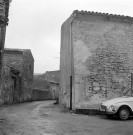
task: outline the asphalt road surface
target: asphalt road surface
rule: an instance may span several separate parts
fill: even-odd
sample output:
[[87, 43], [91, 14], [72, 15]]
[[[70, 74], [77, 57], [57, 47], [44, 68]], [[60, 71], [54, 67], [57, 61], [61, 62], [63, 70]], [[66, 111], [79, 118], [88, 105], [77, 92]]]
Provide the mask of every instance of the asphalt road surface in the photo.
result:
[[54, 105], [53, 102], [55, 101], [45, 101], [39, 102], [41, 101], [37, 102], [34, 102], [18, 104], [13, 105], [0, 108], [0, 135], [133, 135], [133, 118], [130, 119], [126, 121], [121, 121], [115, 118], [111, 119], [109, 119], [105, 116], [96, 115], [91, 116], [79, 114], [70, 113], [69, 111], [62, 108], [58, 105]]

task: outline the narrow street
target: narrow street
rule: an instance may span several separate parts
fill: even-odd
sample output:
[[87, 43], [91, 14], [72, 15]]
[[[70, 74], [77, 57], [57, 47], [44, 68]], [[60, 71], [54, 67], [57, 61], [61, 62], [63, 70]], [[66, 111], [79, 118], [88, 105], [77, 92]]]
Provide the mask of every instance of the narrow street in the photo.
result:
[[10, 106], [2, 107], [0, 111], [0, 135], [132, 135], [133, 133], [132, 124], [133, 126], [133, 121], [132, 117], [130, 120], [125, 121], [121, 121], [117, 119], [109, 119], [105, 116], [98, 116], [100, 115], [90, 116], [84, 115], [71, 113], [65, 109], [61, 109], [58, 105], [53, 105], [54, 101], [45, 101], [41, 102], [34, 102], [19, 104], [12, 105]]

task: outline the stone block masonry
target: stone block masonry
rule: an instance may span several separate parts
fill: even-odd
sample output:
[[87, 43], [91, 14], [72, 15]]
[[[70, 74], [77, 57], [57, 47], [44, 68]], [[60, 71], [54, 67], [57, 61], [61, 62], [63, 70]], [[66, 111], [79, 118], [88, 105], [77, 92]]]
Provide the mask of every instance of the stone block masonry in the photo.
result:
[[14, 69], [14, 68], [4, 66], [2, 75], [3, 77], [2, 88], [3, 88], [1, 92], [1, 99], [0, 104], [10, 104], [20, 102], [21, 94], [22, 94], [21, 85], [21, 75], [19, 71]]
[[2, 77], [3, 79], [2, 73], [3, 63], [2, 62], [3, 56], [3, 52], [4, 48], [5, 40], [6, 27], [8, 24], [9, 19], [8, 18], [9, 9], [9, 5], [11, 1], [12, 0], [0, 0], [0, 92], [1, 94], [2, 86]]
[[[34, 59], [30, 50], [28, 49], [14, 49], [6, 48], [4, 51], [3, 63], [4, 67], [7, 67], [14, 70], [15, 73], [19, 72], [19, 75], [10, 77], [8, 79], [13, 80], [13, 88], [14, 94], [12, 98], [13, 98], [13, 102], [22, 102], [29, 101], [31, 100], [32, 90], [33, 77], [34, 67]], [[12, 91], [9, 84], [9, 88], [8, 86], [6, 82], [7, 82], [7, 80], [5, 77], [3, 81], [4, 82], [3, 89], [4, 91], [5, 89], [4, 93], [6, 93], [6, 89], [5, 86], [10, 90]]]
[[[82, 11], [74, 11], [72, 15], [62, 26], [62, 32], [61, 37], [62, 41], [61, 46], [61, 66], [60, 64], [61, 72], [61, 82], [60, 87], [61, 85], [60, 96], [60, 102], [64, 104], [68, 107], [70, 107], [70, 94], [72, 91], [72, 103], [73, 109], [86, 109], [93, 108], [96, 104], [96, 106], [102, 102], [108, 99], [125, 95], [131, 95], [131, 74], [133, 70], [133, 18], [129, 17], [113, 15], [98, 13]], [[70, 88], [70, 76], [72, 76], [72, 88]], [[66, 62], [68, 65], [64, 66]], [[66, 71], [69, 70], [69, 72]]]

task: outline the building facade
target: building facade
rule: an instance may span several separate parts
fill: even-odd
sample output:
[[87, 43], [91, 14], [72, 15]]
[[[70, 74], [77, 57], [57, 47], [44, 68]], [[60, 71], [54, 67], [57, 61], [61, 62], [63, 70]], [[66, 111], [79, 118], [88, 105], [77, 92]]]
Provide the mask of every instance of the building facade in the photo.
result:
[[125, 95], [131, 95], [133, 90], [133, 83], [131, 83], [133, 79], [132, 75], [133, 71], [133, 19], [132, 17], [116, 15], [99, 13], [83, 11], [74, 11], [72, 15], [64, 22], [61, 28], [61, 48], [60, 71], [60, 97], [59, 101], [67, 107], [73, 109], [89, 109], [100, 104], [101, 102], [111, 98], [117, 97]]
[[50, 81], [50, 90], [52, 95], [52, 99], [55, 100], [57, 100], [59, 97], [59, 83], [58, 82]]
[[46, 73], [44, 75], [46, 80], [50, 81], [57, 82], [59, 83], [60, 79], [60, 71], [58, 70], [54, 70], [56, 71], [46, 71]]
[[[20, 86], [17, 90], [19, 94], [19, 102], [22, 102], [31, 100], [32, 88], [33, 79], [34, 69], [34, 59], [30, 50], [28, 49], [11, 49], [8, 48], [4, 49], [3, 64], [4, 66], [15, 70], [19, 72], [19, 75], [21, 79], [19, 86]], [[13, 84], [16, 86], [18, 85]], [[18, 80], [17, 78], [16, 80]]]
[[22, 81], [21, 75], [19, 71], [14, 69], [15, 68], [9, 67], [4, 66], [2, 74], [3, 79], [2, 88], [3, 88], [1, 92], [1, 96], [0, 103], [3, 104], [9, 104], [16, 103], [20, 102], [20, 99], [22, 94], [21, 83], [21, 79]]
[[[11, 1], [12, 0], [0, 0], [0, 92], [1, 94], [2, 86], [2, 64], [3, 52], [5, 41], [6, 29], [7, 24], [8, 26], [8, 17], [9, 9], [9, 5]], [[0, 93], [0, 97], [1, 99], [1, 95]]]
[[52, 98], [52, 94], [50, 88], [50, 82], [46, 80], [45, 79], [44, 75], [34, 75], [33, 87], [32, 98], [33, 101], [46, 100], [51, 100]]
[[[49, 100], [47, 99], [52, 100], [58, 99], [59, 95], [59, 85], [60, 71], [58, 70], [54, 71], [47, 71], [43, 74], [39, 75], [34, 75], [34, 79], [33, 86], [34, 90], [32, 91], [34, 91], [32, 95], [33, 95], [33, 100]], [[39, 95], [42, 94], [42, 96]]]

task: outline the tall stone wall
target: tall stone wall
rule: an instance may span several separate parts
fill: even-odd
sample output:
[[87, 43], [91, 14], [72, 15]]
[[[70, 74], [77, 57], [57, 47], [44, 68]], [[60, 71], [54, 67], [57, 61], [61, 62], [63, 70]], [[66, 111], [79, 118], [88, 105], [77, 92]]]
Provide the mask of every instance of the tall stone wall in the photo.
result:
[[23, 72], [23, 81], [24, 95], [24, 100], [26, 101], [31, 100], [32, 88], [33, 79], [34, 69], [34, 60], [30, 51], [31, 50], [27, 50], [26, 52], [25, 50], [23, 55], [24, 55], [23, 59], [24, 57]]
[[8, 104], [17, 103], [21, 101], [20, 99], [22, 94], [21, 87], [21, 77], [20, 72], [12, 68], [4, 66], [2, 74], [3, 78], [2, 87], [1, 96], [0, 100], [1, 98], [0, 104]]
[[90, 108], [97, 104], [98, 104], [105, 100], [116, 97], [126, 95], [131, 95], [131, 74], [133, 70], [133, 24], [131, 19], [126, 19], [123, 17], [108, 16], [92, 14], [79, 14], [75, 18], [72, 24], [72, 34], [73, 40], [72, 38], [74, 60], [75, 82], [75, 108]]
[[13, 103], [13, 91], [14, 83], [11, 77], [11, 75], [10, 68], [8, 67], [4, 67], [2, 74], [3, 78], [2, 87], [1, 96], [0, 100], [1, 98], [0, 104], [9, 104]]
[[3, 63], [5, 66], [14, 68], [14, 69], [19, 71], [21, 75], [21, 82], [20, 86], [21, 85], [18, 90], [19, 91], [21, 91], [20, 100], [20, 102], [28, 101], [31, 100], [32, 88], [33, 79], [34, 65], [34, 60], [32, 55], [30, 51], [30, 50], [25, 49], [21, 50], [17, 49], [5, 49], [4, 53], [3, 62]]
[[0, 91], [2, 91], [3, 87], [2, 89], [2, 84], [3, 78], [2, 73], [3, 71], [2, 72], [3, 66], [3, 62], [2, 64], [3, 58], [3, 53], [5, 41], [5, 40], [6, 26], [1, 26], [0, 24]]
[[18, 52], [17, 50], [17, 52], [9, 50], [5, 50], [4, 53], [3, 61], [3, 65], [10, 67], [12, 67], [17, 70], [21, 72], [22, 74], [23, 70], [23, 66], [22, 66], [24, 62], [23, 61], [23, 53], [22, 52]]
[[3, 79], [2, 73], [3, 63], [2, 65], [3, 53], [5, 41], [6, 27], [8, 24], [8, 19], [9, 21], [8, 17], [9, 9], [9, 5], [11, 1], [9, 0], [0, 0], [0, 91], [2, 91], [2, 80], [3, 82], [2, 77]]
[[3, 65], [10, 68], [10, 67], [14, 68], [14, 69], [19, 71], [21, 74], [21, 84], [19, 85], [21, 85], [18, 89], [18, 91], [22, 91], [20, 92], [21, 94], [19, 98], [19, 101], [22, 102], [24, 101], [24, 97], [23, 94], [24, 96], [23, 87], [23, 73], [22, 75], [23, 71], [23, 62], [24, 64], [23, 59], [23, 53], [20, 51], [16, 50], [12, 50], [12, 51], [9, 49], [10, 50], [6, 49], [4, 51], [3, 61]]
[[61, 74], [60, 79], [60, 97], [59, 95], [60, 99], [59, 98], [60, 102], [61, 103], [65, 105], [65, 106], [70, 107], [70, 84], [71, 68], [71, 38], [70, 40], [71, 34], [71, 30], [70, 32], [71, 25], [69, 21], [69, 20], [65, 22], [64, 22], [61, 28], [61, 52], [60, 56], [61, 54], [60, 63], [60, 76]]

